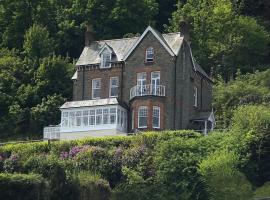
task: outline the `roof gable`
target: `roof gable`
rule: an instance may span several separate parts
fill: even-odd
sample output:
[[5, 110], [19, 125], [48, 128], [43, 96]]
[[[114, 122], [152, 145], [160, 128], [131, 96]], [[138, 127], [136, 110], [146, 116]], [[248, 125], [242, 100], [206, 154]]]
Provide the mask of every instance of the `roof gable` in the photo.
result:
[[134, 50], [140, 43], [147, 34], [149, 32], [151, 32], [158, 40], [162, 45], [168, 52], [171, 56], [175, 56], [175, 55], [171, 48], [170, 48], [162, 35], [151, 27], [152, 26], [148, 26], [146, 30], [144, 32], [132, 47], [125, 56], [124, 59], [125, 60], [127, 59]]

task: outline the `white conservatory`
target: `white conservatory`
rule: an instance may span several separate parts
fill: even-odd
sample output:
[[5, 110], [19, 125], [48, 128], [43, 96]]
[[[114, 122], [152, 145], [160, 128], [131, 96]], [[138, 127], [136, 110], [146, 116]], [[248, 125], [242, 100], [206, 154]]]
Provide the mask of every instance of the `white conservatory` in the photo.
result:
[[61, 121], [60, 125], [56, 126], [49, 126], [44, 128], [44, 139], [54, 139], [67, 140], [78, 139], [89, 136], [89, 137], [104, 136], [116, 135], [123, 134], [127, 134], [127, 110], [122, 106], [118, 102], [116, 98], [110, 98], [106, 99], [88, 100], [81, 101], [77, 101], [67, 102], [60, 107], [61, 113]]

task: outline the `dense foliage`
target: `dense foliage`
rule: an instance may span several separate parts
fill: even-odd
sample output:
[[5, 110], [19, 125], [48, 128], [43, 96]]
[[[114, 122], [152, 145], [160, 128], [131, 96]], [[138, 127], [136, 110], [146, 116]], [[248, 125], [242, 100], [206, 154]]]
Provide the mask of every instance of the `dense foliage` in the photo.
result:
[[[0, 138], [10, 139], [15, 138], [39, 138], [43, 126], [59, 123], [60, 116], [57, 108], [67, 99], [71, 99], [72, 87], [71, 77], [74, 72], [73, 59], [77, 59], [83, 47], [85, 25], [91, 25], [95, 39], [102, 39], [119, 38], [141, 33], [149, 24], [155, 27], [160, 31], [179, 31], [179, 23], [183, 18], [190, 23], [191, 43], [196, 58], [206, 71], [211, 71], [215, 79], [220, 75], [226, 82], [235, 75], [238, 68], [243, 73], [266, 69], [270, 62], [269, 57], [269, 33], [270, 27], [269, 14], [270, 6], [267, 0], [256, 1], [252, 0], [242, 0], [238, 1], [230, 0], [172, 0], [168, 1], [156, 0], [140, 0], [136, 1], [120, 0], [66, 0], [62, 1], [54, 0], [27, 0], [23, 1], [9, 0], [1, 0], [0, 5]], [[215, 102], [219, 117], [226, 109], [226, 105]], [[226, 93], [218, 92], [215, 99], [222, 98]], [[218, 89], [223, 86], [217, 85]]]
[[[55, 142], [51, 143], [43, 142], [20, 144], [11, 144], [0, 147], [0, 170], [3, 177], [8, 177], [10, 184], [6, 185], [4, 189], [14, 191], [10, 197], [16, 199], [17, 191], [23, 191], [27, 186], [20, 183], [13, 187], [19, 176], [27, 178], [36, 177], [28, 183], [38, 185], [31, 188], [37, 192], [31, 195], [39, 194], [42, 200], [41, 194], [46, 191], [45, 199], [131, 199], [182, 199], [187, 200], [196, 199], [200, 200], [215, 199], [246, 199], [251, 199], [255, 188], [262, 185], [264, 181], [270, 179], [269, 174], [265, 173], [270, 163], [263, 151], [270, 145], [270, 139], [263, 134], [265, 130], [256, 129], [261, 121], [252, 122], [254, 115], [259, 115], [259, 111], [253, 115], [248, 116], [245, 127], [239, 126], [239, 121], [244, 120], [237, 111], [235, 114], [234, 127], [230, 133], [212, 133], [206, 137], [200, 134], [190, 131], [174, 131], [153, 132], [135, 136], [123, 137], [92, 138], [81, 140]], [[264, 194], [266, 185], [256, 190], [255, 195]], [[269, 107], [267, 112], [261, 115], [269, 121]], [[240, 109], [252, 109], [252, 106]], [[41, 190], [34, 189], [42, 185]], [[259, 143], [262, 152], [258, 151]]]

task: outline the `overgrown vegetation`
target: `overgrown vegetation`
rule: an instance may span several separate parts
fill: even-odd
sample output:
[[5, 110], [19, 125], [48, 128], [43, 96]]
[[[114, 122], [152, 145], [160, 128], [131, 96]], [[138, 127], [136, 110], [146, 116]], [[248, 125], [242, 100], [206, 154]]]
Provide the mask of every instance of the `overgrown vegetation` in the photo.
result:
[[[182, 199], [187, 200], [196, 199], [200, 200], [217, 199], [247, 200], [252, 198], [254, 192], [255, 196], [266, 194], [268, 184], [254, 191], [270, 178], [268, 171], [270, 161], [268, 153], [270, 142], [269, 134], [270, 108], [265, 106], [246, 105], [238, 108], [234, 113], [231, 131], [226, 133], [214, 132], [206, 137], [198, 133], [190, 131], [172, 131], [150, 132], [135, 136], [124, 137], [90, 138], [81, 140], [54, 142], [50, 144], [44, 142], [6, 145], [0, 148], [1, 161], [0, 165], [3, 176], [8, 176], [13, 183], [13, 173], [16, 178], [20, 174], [27, 177], [27, 174], [38, 174], [39, 180], [38, 184], [44, 183], [41, 191], [37, 190], [41, 198], [45, 190], [46, 192], [44, 199], [147, 199]], [[10, 199], [15, 198], [9, 193]], [[20, 190], [24, 190], [22, 185]]]

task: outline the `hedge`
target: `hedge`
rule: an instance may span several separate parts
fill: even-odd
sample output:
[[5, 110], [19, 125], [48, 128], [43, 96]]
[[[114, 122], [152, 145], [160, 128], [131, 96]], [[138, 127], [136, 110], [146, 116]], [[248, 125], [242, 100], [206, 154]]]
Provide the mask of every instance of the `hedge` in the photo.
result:
[[46, 194], [47, 186], [45, 181], [42, 177], [41, 175], [35, 174], [16, 174], [4, 173], [0, 173], [0, 199], [17, 200], [41, 200], [46, 199], [48, 198], [44, 195]]

